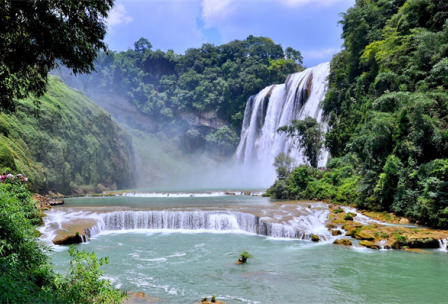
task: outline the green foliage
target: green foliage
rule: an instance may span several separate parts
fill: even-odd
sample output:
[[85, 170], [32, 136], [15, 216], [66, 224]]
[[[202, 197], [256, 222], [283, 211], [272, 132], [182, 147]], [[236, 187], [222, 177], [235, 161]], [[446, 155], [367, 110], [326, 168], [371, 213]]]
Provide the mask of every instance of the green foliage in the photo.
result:
[[78, 252], [74, 247], [70, 248], [69, 254], [72, 258], [70, 263], [71, 267], [69, 276], [64, 277], [53, 272], [48, 256], [49, 249], [37, 240], [38, 236], [34, 225], [42, 223], [42, 214], [37, 208], [37, 203], [31, 199], [31, 194], [23, 183], [12, 179], [8, 179], [0, 185], [0, 303], [120, 303], [126, 296], [119, 291], [111, 287], [111, 282], [100, 278], [102, 274], [98, 267], [106, 263], [108, 259], [97, 259], [94, 253]]
[[[447, 174], [448, 136], [448, 60], [448, 3], [444, 1], [416, 0], [360, 0], [342, 16], [343, 36], [345, 49], [333, 57], [329, 79], [329, 89], [322, 105], [324, 114], [328, 119], [329, 130], [325, 135], [325, 143], [333, 158], [323, 174], [299, 167], [282, 184], [282, 192], [276, 191], [279, 185], [277, 181], [268, 191], [273, 197], [312, 199], [326, 199], [338, 203], [356, 203], [359, 208], [391, 211], [428, 225], [448, 228], [448, 178]], [[295, 180], [290, 177], [299, 174], [300, 178]], [[402, 246], [406, 246], [405, 240], [401, 240]]]
[[32, 114], [34, 106], [34, 98], [29, 98], [18, 101], [15, 113], [7, 114], [3, 112], [0, 116], [0, 125], [4, 125], [6, 130], [0, 137], [0, 169], [21, 173], [29, 177], [29, 181], [34, 191], [46, 192], [50, 190], [66, 194], [93, 192], [97, 191], [99, 185], [112, 189], [119, 187], [128, 187], [134, 184], [134, 175], [132, 161], [133, 153], [130, 135], [112, 120], [109, 114], [97, 106], [85, 96], [69, 88], [56, 77], [49, 77], [48, 92], [39, 99], [41, 114], [38, 119]]
[[275, 158], [273, 165], [276, 169], [277, 175], [278, 180], [283, 180], [287, 178], [291, 173], [293, 169], [295, 164], [295, 160], [291, 157], [285, 153], [281, 152]]
[[[0, 6], [0, 69], [0, 108], [4, 110], [14, 110], [16, 105], [16, 99], [27, 98], [31, 92], [41, 97], [45, 91], [48, 72], [62, 64], [68, 67], [75, 73], [87, 73], [94, 69], [93, 65], [97, 50], [107, 50], [103, 40], [106, 34], [105, 20], [114, 3], [114, 0], [100, 1], [53, 1], [1, 1]], [[37, 106], [40, 100], [35, 99]]]
[[[190, 48], [182, 56], [171, 51], [151, 50], [151, 43], [146, 39], [142, 38], [135, 43], [135, 49], [124, 52], [110, 53], [99, 52], [95, 65], [96, 73], [77, 77], [70, 85], [80, 89], [93, 99], [111, 94], [123, 97], [135, 104], [140, 111], [150, 116], [157, 126], [157, 131], [162, 131], [169, 139], [181, 135], [185, 146], [194, 147], [193, 152], [202, 148], [219, 151], [228, 156], [230, 150], [234, 150], [237, 143], [236, 136], [240, 132], [246, 101], [252, 96], [268, 85], [284, 82], [288, 74], [303, 70], [300, 52], [290, 48], [283, 50], [280, 44], [275, 44], [270, 38], [249, 36], [244, 40], [235, 40], [219, 46], [204, 44], [199, 48]], [[185, 113], [201, 114], [208, 115], [215, 112], [218, 119], [231, 123], [228, 129], [195, 128], [199, 134], [195, 137], [189, 136], [189, 128], [172, 128], [173, 125], [180, 126], [184, 123]]]
[[320, 155], [323, 144], [323, 131], [319, 123], [313, 117], [307, 117], [303, 120], [292, 120], [290, 126], [283, 126], [277, 129], [277, 133], [286, 133], [288, 138], [293, 138], [293, 142], [302, 152], [304, 156], [304, 160], [308, 161], [312, 167], [317, 168]]
[[353, 214], [349, 212], [350, 213], [348, 213], [344, 216], [344, 220], [348, 220], [352, 221], [353, 219]]
[[211, 299], [211, 302], [214, 303], [216, 302], [216, 297], [214, 294]]
[[244, 252], [240, 253], [240, 256], [241, 260], [245, 262], [246, 260], [250, 258], [254, 258], [254, 256], [247, 251], [242, 251]]

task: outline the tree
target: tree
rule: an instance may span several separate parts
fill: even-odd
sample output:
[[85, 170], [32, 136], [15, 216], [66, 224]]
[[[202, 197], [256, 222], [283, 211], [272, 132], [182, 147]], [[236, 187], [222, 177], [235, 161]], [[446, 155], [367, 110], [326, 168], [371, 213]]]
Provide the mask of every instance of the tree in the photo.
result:
[[138, 41], [134, 43], [134, 48], [135, 52], [141, 53], [143, 54], [148, 49], [149, 51], [152, 47], [152, 44], [145, 38], [141, 37]]
[[277, 176], [279, 180], [283, 180], [287, 178], [290, 174], [295, 166], [295, 159], [284, 153], [283, 152], [278, 154], [275, 158], [275, 160], [273, 166], [276, 167]]
[[0, 110], [6, 110], [13, 111], [15, 107], [15, 99], [21, 99], [27, 97], [31, 93], [41, 96], [45, 92], [48, 72], [60, 65], [65, 65], [75, 73], [88, 73], [94, 69], [94, 63], [98, 50], [108, 50], [103, 40], [106, 34], [105, 18], [107, 18], [109, 10], [113, 7], [114, 0], [92, 1], [49, 0], [45, 1], [17, 1], [7, 0], [0, 3]]
[[296, 50], [291, 47], [287, 47], [285, 50], [285, 53], [286, 59], [293, 60], [298, 63], [303, 64], [303, 56], [302, 56], [300, 51]]
[[310, 162], [311, 166], [317, 168], [319, 158], [323, 144], [323, 132], [319, 123], [313, 117], [307, 117], [303, 120], [292, 120], [290, 126], [283, 126], [277, 129], [277, 133], [286, 133], [288, 138], [293, 138], [293, 144], [296, 148], [301, 149], [304, 156], [304, 159]]

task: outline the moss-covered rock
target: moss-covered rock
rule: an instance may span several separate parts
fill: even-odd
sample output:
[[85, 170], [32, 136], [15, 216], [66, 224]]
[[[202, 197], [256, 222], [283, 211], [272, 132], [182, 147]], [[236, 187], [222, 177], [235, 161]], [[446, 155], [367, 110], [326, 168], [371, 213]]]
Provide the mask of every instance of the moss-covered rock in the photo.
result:
[[338, 245], [348, 246], [352, 246], [352, 242], [350, 240], [346, 239], [338, 239], [334, 241], [333, 244]]
[[332, 235], [335, 236], [340, 235], [343, 233], [339, 230], [332, 230]]
[[319, 242], [320, 240], [319, 236], [317, 235], [311, 235], [311, 240], [314, 242]]
[[364, 240], [360, 242], [360, 245], [371, 249], [380, 249], [380, 247], [373, 242], [365, 240]]

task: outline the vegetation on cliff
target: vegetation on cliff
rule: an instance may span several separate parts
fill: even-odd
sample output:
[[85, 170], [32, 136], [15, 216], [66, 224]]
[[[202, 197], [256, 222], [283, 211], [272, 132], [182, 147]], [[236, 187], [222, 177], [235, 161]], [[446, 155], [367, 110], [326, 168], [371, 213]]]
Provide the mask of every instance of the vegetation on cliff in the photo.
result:
[[333, 158], [325, 172], [305, 166], [296, 168], [281, 186], [270, 188], [269, 193], [275, 197], [328, 199], [340, 203], [355, 203], [361, 208], [392, 211], [420, 222], [439, 227], [448, 227], [448, 120], [448, 3], [444, 1], [416, 0], [360, 0], [342, 16], [343, 36], [345, 49], [336, 55], [331, 62], [330, 86], [322, 108], [329, 121], [329, 129], [325, 136], [326, 144]]
[[34, 226], [42, 222], [42, 215], [37, 208], [37, 202], [31, 199], [31, 194], [24, 183], [16, 180], [7, 179], [0, 186], [0, 303], [120, 303], [126, 297], [122, 292], [111, 287], [111, 282], [100, 278], [104, 273], [98, 268], [107, 262], [107, 258], [98, 259], [94, 253], [80, 252], [71, 246], [69, 253], [72, 258], [70, 264], [69, 274], [65, 276], [54, 273], [48, 255], [49, 248], [38, 242], [39, 233]]
[[[154, 133], [161, 131], [172, 141], [183, 147], [190, 146], [193, 151], [207, 149], [218, 146], [217, 150], [227, 155], [232, 154], [237, 143], [237, 135], [241, 127], [246, 102], [250, 96], [255, 94], [268, 85], [284, 82], [288, 74], [302, 70], [302, 57], [299, 51], [289, 48], [284, 49], [269, 38], [249, 36], [246, 40], [236, 40], [220, 46], [205, 44], [200, 48], [189, 48], [183, 56], [176, 54], [171, 50], [164, 52], [160, 50], [153, 51], [151, 43], [143, 38], [136, 42], [134, 50], [129, 49], [125, 52], [99, 52], [95, 67], [97, 72], [72, 79], [63, 72], [60, 73], [70, 85], [79, 88], [94, 100], [111, 94], [124, 97], [154, 121], [157, 129]], [[189, 124], [181, 117], [189, 113], [196, 114], [213, 111], [224, 125], [220, 126], [205, 127]]]
[[50, 76], [47, 90], [49, 91], [39, 98], [40, 108], [40, 114], [38, 118], [33, 114], [36, 98], [32, 97], [17, 101], [16, 111], [12, 113], [0, 113], [0, 168], [5, 171], [12, 171], [16, 173], [21, 173], [28, 177], [33, 190], [43, 192], [52, 191], [67, 194], [80, 194], [90, 192], [129, 187], [134, 184], [133, 153], [131, 137], [125, 130], [112, 120], [109, 114], [100, 108], [80, 92], [70, 89], [58, 77]]

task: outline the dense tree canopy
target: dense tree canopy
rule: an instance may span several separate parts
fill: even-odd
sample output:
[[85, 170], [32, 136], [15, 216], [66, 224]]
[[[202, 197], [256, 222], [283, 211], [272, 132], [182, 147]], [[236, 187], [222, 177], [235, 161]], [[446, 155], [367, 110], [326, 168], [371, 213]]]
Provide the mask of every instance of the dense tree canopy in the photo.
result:
[[65, 0], [29, 1], [14, 1], [6, 0], [0, 2], [0, 110], [14, 110], [15, 106], [14, 99], [26, 98], [31, 92], [39, 96], [45, 92], [48, 72], [61, 64], [71, 69], [75, 73], [87, 73], [94, 69], [93, 63], [99, 50], [107, 50], [103, 40], [106, 33], [105, 19], [115, 0], [95, 1], [82, 0], [78, 1]]
[[[322, 106], [325, 114], [329, 120], [329, 130], [324, 138], [334, 160], [328, 165], [333, 169], [324, 174], [298, 169], [292, 173], [290, 181], [285, 187], [290, 187], [289, 195], [334, 200], [342, 202], [344, 197], [349, 202], [356, 202], [359, 207], [392, 211], [427, 224], [442, 227], [448, 227], [448, 206], [446, 198], [448, 175], [448, 1], [416, 0], [358, 0], [355, 5], [342, 15], [343, 36], [345, 49], [333, 57], [329, 79], [330, 87]], [[292, 176], [306, 176], [309, 182], [298, 187]]]
[[[99, 93], [123, 96], [136, 105], [138, 109], [152, 117], [160, 129], [171, 130], [171, 138], [183, 132], [183, 136], [195, 142], [197, 146], [213, 144], [213, 142], [220, 142], [225, 151], [232, 153], [236, 143], [235, 139], [240, 129], [246, 102], [250, 96], [257, 93], [266, 86], [276, 83], [283, 83], [288, 74], [303, 70], [301, 52], [288, 47], [284, 51], [281, 45], [274, 43], [270, 38], [249, 36], [246, 40], [236, 40], [220, 46], [205, 43], [199, 48], [189, 48], [183, 56], [170, 51], [153, 50], [150, 42], [143, 37], [135, 43], [133, 50], [129, 48], [126, 52], [110, 53], [100, 52], [95, 64], [96, 74], [84, 75], [78, 78], [81, 82], [79, 88], [95, 99]], [[210, 130], [203, 130], [182, 125], [181, 115], [186, 112], [203, 112], [206, 111], [216, 111], [219, 117], [230, 124], [230, 128], [225, 130], [216, 130], [219, 134], [209, 134]]]

